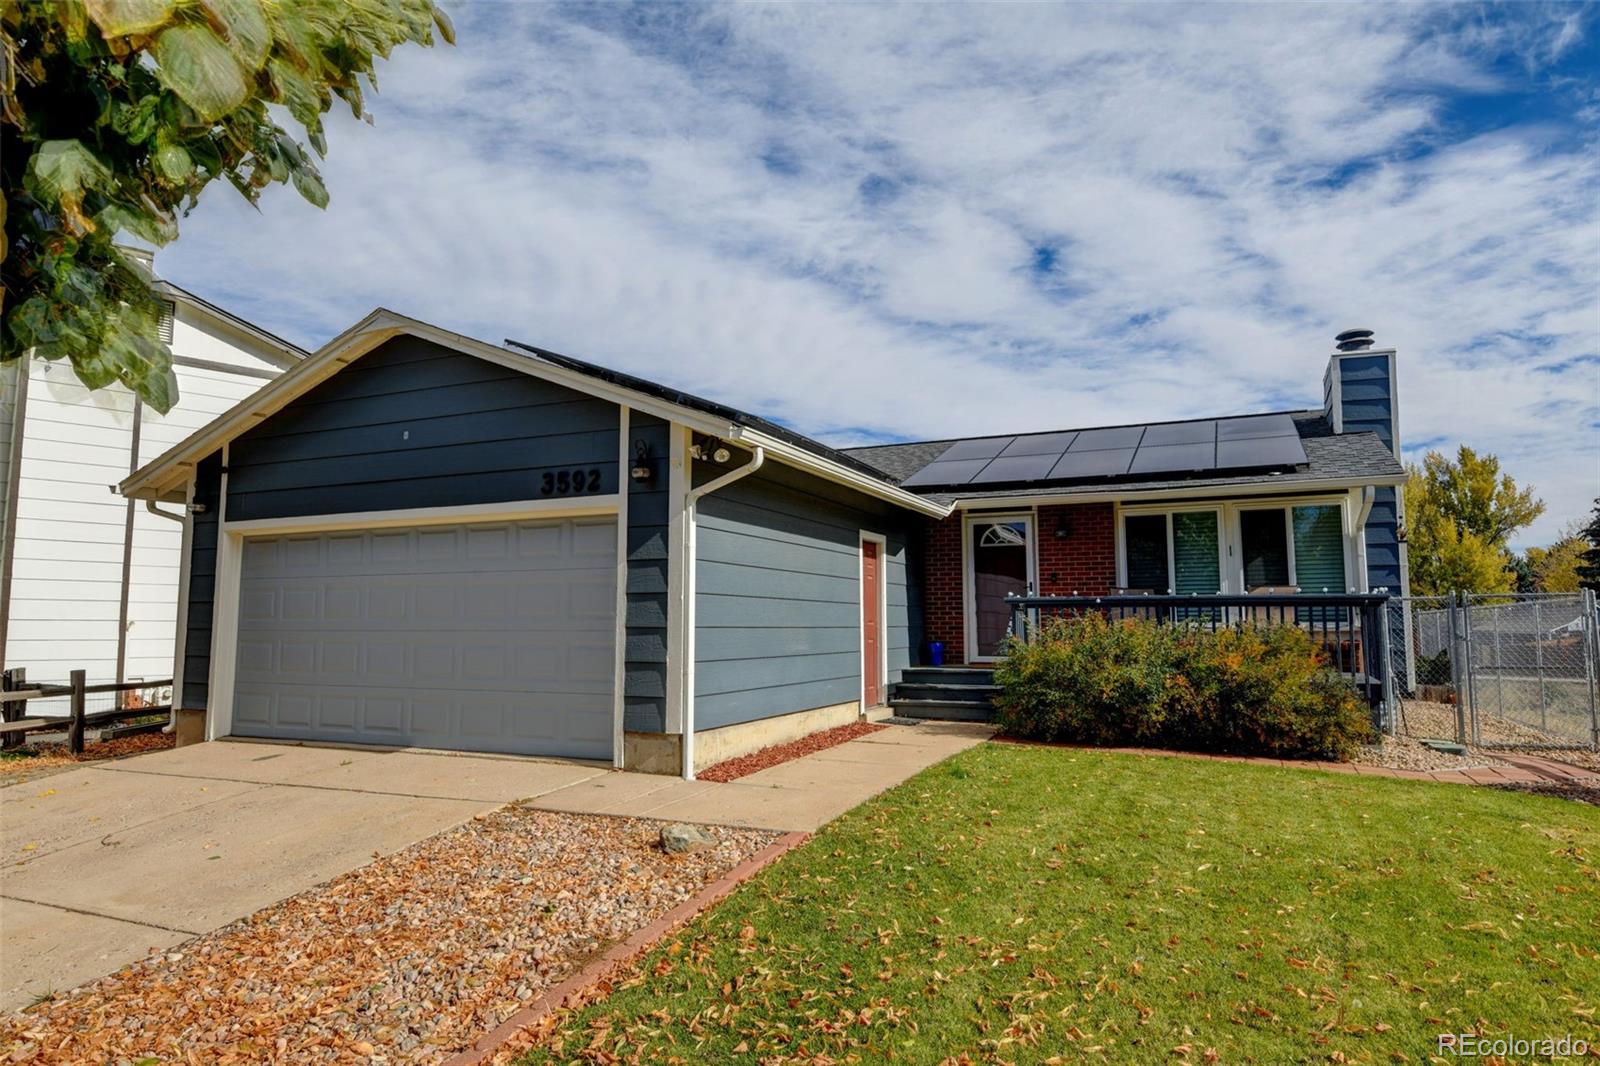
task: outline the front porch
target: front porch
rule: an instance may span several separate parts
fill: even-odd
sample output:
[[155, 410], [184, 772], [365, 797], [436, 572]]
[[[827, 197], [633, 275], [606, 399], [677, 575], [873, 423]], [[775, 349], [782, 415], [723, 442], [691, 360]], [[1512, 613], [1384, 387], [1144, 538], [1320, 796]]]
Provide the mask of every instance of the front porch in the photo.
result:
[[1162, 499], [1140, 496], [1082, 503], [1030, 503], [1013, 508], [963, 509], [924, 526], [921, 557], [924, 563], [924, 638], [920, 663], [979, 668], [995, 662], [1012, 627], [1012, 601], [1018, 597], [1250, 597], [1245, 606], [1224, 611], [1223, 618], [1258, 617], [1269, 608], [1264, 596], [1297, 596], [1281, 606], [1304, 619], [1309, 595], [1361, 594], [1386, 581], [1369, 566], [1366, 530], [1374, 499], [1370, 487], [1291, 496], [1257, 494], [1218, 499]]

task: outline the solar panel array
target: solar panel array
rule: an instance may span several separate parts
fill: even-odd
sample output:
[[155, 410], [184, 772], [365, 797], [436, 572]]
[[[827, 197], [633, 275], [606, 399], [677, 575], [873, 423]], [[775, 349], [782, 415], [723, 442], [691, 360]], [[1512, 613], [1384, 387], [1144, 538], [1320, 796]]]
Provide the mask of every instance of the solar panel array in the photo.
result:
[[909, 487], [990, 485], [1007, 483], [1173, 475], [1224, 470], [1291, 467], [1308, 461], [1292, 418], [1284, 413], [1236, 418], [971, 439], [956, 442], [925, 467], [901, 483]]

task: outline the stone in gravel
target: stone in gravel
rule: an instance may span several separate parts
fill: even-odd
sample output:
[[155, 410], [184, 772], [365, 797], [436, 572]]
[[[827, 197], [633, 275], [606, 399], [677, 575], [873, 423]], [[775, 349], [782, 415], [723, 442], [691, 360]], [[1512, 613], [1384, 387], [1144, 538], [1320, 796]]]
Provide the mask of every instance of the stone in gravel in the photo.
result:
[[678, 854], [694, 852], [714, 845], [717, 840], [699, 826], [678, 823], [665, 826], [661, 830], [660, 839], [663, 850], [668, 854]]

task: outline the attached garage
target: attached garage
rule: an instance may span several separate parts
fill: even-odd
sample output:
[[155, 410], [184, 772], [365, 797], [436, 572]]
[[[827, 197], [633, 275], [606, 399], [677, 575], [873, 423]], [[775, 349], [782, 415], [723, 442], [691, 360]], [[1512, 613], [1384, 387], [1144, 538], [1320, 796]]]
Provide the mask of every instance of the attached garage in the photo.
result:
[[611, 759], [615, 661], [616, 521], [609, 516], [549, 521], [499, 522], [248, 537], [242, 543], [232, 728], [236, 736], [363, 743]]
[[174, 702], [180, 722], [211, 740], [230, 737], [605, 760], [622, 768], [691, 776], [697, 767], [860, 717], [881, 702], [911, 653], [916, 614], [907, 546], [916, 516], [946, 513], [833, 450], [753, 415], [542, 349], [490, 345], [380, 310], [122, 483], [124, 493], [183, 521]]

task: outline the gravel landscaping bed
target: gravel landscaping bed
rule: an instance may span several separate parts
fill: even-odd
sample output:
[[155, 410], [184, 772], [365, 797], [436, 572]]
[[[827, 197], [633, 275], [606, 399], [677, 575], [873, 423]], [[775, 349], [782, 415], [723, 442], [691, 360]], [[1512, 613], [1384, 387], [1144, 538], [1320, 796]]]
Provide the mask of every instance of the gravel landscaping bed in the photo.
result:
[[675, 856], [661, 851], [661, 822], [507, 808], [452, 829], [56, 999], [0, 1019], [0, 1059], [32, 1063], [221, 1061], [433, 1063], [470, 1044], [604, 947], [641, 928], [780, 836], [766, 831], [706, 826], [712, 846]]
[[1377, 744], [1363, 746], [1351, 760], [1357, 764], [1416, 771], [1462, 770], [1500, 765], [1505, 765], [1504, 761], [1482, 751], [1470, 749], [1466, 757], [1432, 750], [1413, 737], [1393, 737], [1383, 736]]
[[[1504, 745], [1532, 745], [1521, 749], [1524, 753], [1563, 762], [1600, 773], [1600, 753], [1573, 746], [1573, 738], [1543, 731], [1491, 715], [1480, 716], [1479, 729], [1481, 744], [1473, 747], [1472, 751], [1491, 753], [1498, 750], [1513, 754], [1520, 749], [1505, 749]], [[1457, 736], [1456, 706], [1442, 703], [1406, 700], [1403, 705], [1402, 728], [1409, 736], [1453, 739]], [[1544, 745], [1567, 745], [1563, 747], [1544, 747]]]
[[729, 782], [748, 775], [849, 741], [888, 728], [878, 723], [858, 722], [811, 734], [794, 741], [761, 749], [748, 755], [718, 763], [696, 774], [697, 779], [716, 782]]

